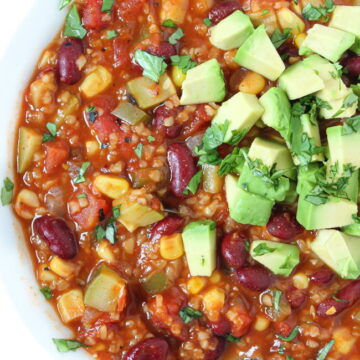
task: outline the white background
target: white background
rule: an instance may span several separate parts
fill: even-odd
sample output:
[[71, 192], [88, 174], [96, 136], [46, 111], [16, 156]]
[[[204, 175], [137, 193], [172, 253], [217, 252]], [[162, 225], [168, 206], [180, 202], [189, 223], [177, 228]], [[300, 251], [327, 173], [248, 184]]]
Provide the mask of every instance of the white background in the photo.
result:
[[[26, 328], [23, 324], [20, 317], [11, 302], [0, 281], [0, 317], [1, 321], [0, 328], [0, 359], [9, 360], [52, 360], [48, 353], [37, 344], [31, 334], [30, 329]], [[27, 12], [34, 3], [34, 0], [0, 0], [0, 58], [4, 53], [8, 44], [11, 40], [12, 36]], [[0, 83], [0, 93], [5, 90], [4, 84]], [[49, 1], [59, 1], [57, 0], [46, 0]], [[9, 269], [9, 271], [14, 271], [14, 269]], [[66, 359], [66, 354], [63, 358]], [[0, 236], [2, 236], [1, 229]]]

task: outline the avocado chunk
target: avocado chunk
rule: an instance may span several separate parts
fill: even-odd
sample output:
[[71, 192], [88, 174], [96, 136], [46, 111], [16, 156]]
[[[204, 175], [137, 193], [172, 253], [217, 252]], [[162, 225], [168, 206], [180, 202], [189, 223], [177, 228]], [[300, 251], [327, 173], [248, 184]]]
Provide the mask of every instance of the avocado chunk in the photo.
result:
[[354, 44], [355, 40], [355, 35], [333, 28], [319, 24], [315, 24], [312, 28], [307, 31], [307, 36], [301, 45], [299, 52], [300, 55], [306, 55], [314, 52], [333, 62], [337, 62], [341, 57], [344, 53], [347, 50]]
[[360, 132], [355, 132], [345, 135], [343, 133], [343, 126], [340, 125], [336, 126], [330, 127], [326, 130], [328, 142], [331, 161], [332, 165], [338, 163], [339, 168], [342, 169], [344, 165], [349, 164], [358, 168], [360, 167], [360, 159], [359, 155], [360, 151]]
[[250, 252], [251, 257], [255, 260], [266, 267], [276, 275], [289, 276], [292, 272], [295, 267], [299, 264], [300, 260], [300, 254], [299, 250], [297, 246], [273, 241], [256, 240], [251, 243]]
[[356, 223], [352, 224], [345, 226], [341, 228], [341, 231], [348, 235], [353, 236], [355, 236], [360, 237], [360, 223]]
[[[269, 167], [275, 167], [275, 170], [284, 170], [294, 168], [294, 164], [292, 160], [291, 154], [286, 146], [277, 142], [257, 137], [252, 143], [249, 150], [248, 157], [253, 161], [260, 159], [263, 163], [265, 165]], [[295, 173], [295, 169], [293, 169], [288, 172], [284, 173], [284, 176], [294, 179], [296, 174]]]
[[185, 253], [191, 276], [211, 276], [216, 267], [216, 222], [209, 220], [190, 222], [184, 229], [182, 235], [184, 243]]
[[255, 95], [241, 92], [239, 92], [221, 105], [212, 121], [215, 124], [224, 124], [228, 121], [228, 127], [224, 138], [224, 142], [231, 142], [231, 140], [236, 133], [241, 132], [244, 136], [249, 130], [259, 119], [263, 113], [264, 110], [260, 104], [258, 99]]
[[210, 41], [212, 45], [225, 51], [230, 49], [239, 48], [250, 35], [254, 32], [254, 28], [252, 23], [249, 17], [239, 10], [237, 10], [210, 29]]
[[266, 32], [265, 25], [260, 25], [248, 38], [239, 49], [234, 59], [235, 62], [244, 67], [262, 75], [270, 80], [275, 81], [281, 74], [285, 70], [285, 66], [281, 58]]
[[298, 169], [298, 181], [296, 190], [298, 194], [306, 194], [314, 187], [317, 182], [316, 174], [320, 169], [320, 164], [316, 163], [311, 163], [311, 164], [303, 166], [299, 166]]
[[298, 197], [298, 194], [296, 190], [296, 182], [294, 181], [290, 181], [290, 187], [287, 193], [286, 192], [286, 196], [282, 203], [289, 205], [294, 204]]
[[308, 68], [313, 71], [324, 81], [326, 81], [334, 78], [333, 72], [337, 70], [336, 69], [335, 65], [330, 62], [319, 55], [315, 54], [307, 57], [302, 61], [303, 65], [304, 65]]
[[347, 279], [357, 279], [360, 275], [360, 249], [359, 244], [360, 238], [348, 235], [336, 230], [320, 230], [315, 239], [311, 244], [311, 248], [314, 253], [331, 268], [342, 278]]
[[226, 197], [229, 209], [230, 217], [237, 222], [243, 224], [247, 224], [263, 226], [267, 224], [271, 214], [272, 208], [274, 205], [274, 201], [258, 195], [246, 191], [238, 186], [238, 178], [228, 174], [225, 179], [225, 187]]
[[291, 115], [291, 105], [287, 96], [284, 90], [276, 87], [271, 87], [266, 93], [261, 96], [259, 100], [264, 109], [264, 112], [262, 116], [262, 121], [268, 126], [274, 129], [280, 133], [283, 138], [287, 141], [289, 140], [290, 121]]
[[352, 34], [356, 36], [355, 44], [350, 49], [359, 55], [360, 53], [360, 24], [358, 20], [360, 17], [360, 6], [349, 6], [337, 5], [332, 15], [331, 22], [330, 20], [329, 26]]
[[345, 96], [339, 99], [328, 101], [328, 103], [330, 108], [321, 107], [320, 112], [320, 116], [325, 119], [340, 118], [344, 118], [353, 116], [356, 113], [358, 104], [358, 98], [356, 97], [351, 89], [346, 89]]
[[222, 102], [226, 94], [224, 76], [219, 64], [216, 59], [211, 59], [187, 71], [186, 77], [182, 85], [182, 95], [180, 101], [180, 105], [197, 104], [212, 102]]
[[42, 143], [42, 136], [32, 129], [23, 126], [19, 128], [19, 134], [17, 152], [17, 172], [21, 174], [25, 172], [30, 166], [32, 162], [34, 154], [39, 151]]
[[304, 64], [301, 60], [293, 65], [289, 66], [283, 73], [280, 77], [278, 82], [278, 86], [285, 91], [290, 100], [298, 99], [307, 95], [312, 94], [324, 88], [324, 83], [322, 79], [313, 71], [304, 65]]
[[84, 299], [84, 304], [103, 312], [115, 312], [118, 308], [119, 298], [126, 295], [126, 283], [124, 279], [120, 277], [118, 273], [105, 265], [101, 265], [96, 271], [95, 275], [86, 288]]

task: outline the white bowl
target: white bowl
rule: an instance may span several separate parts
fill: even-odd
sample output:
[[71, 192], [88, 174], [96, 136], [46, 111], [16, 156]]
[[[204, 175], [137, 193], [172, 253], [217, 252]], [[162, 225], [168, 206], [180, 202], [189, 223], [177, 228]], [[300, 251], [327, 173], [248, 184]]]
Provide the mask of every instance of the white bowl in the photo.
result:
[[[13, 180], [13, 166], [15, 131], [24, 89], [34, 70], [37, 61], [42, 51], [58, 32], [66, 14], [66, 10], [59, 12], [57, 0], [36, 0], [33, 7], [19, 27], [9, 46], [0, 62], [0, 75], [1, 83], [0, 106], [1, 112], [0, 121], [1, 125], [0, 140], [0, 182], [7, 176]], [[64, 359], [64, 355], [58, 353], [51, 338], [68, 338], [72, 336], [71, 332], [61, 324], [54, 311], [39, 292], [39, 288], [36, 282], [30, 255], [27, 248], [25, 240], [18, 223], [9, 206], [0, 207], [0, 282], [2, 282], [0, 289], [4, 288], [22, 321], [27, 326], [30, 340], [38, 342], [47, 354], [44, 358], [57, 360]], [[70, 353], [65, 357], [69, 360], [84, 360], [90, 358], [83, 350], [79, 350], [75, 353]], [[25, 346], [22, 353], [28, 355], [28, 359], [40, 359], [37, 354], [28, 354]], [[1, 308], [2, 319], [11, 320], [11, 314], [5, 314], [6, 310]], [[17, 344], [20, 349], [29, 339], [18, 339]], [[20, 354], [19, 349], [12, 349], [9, 355]], [[8, 354], [6, 349], [0, 351], [2, 355]], [[11, 356], [8, 359], [21, 358]], [[15, 337], [17, 333], [8, 336]], [[4, 339], [0, 342], [5, 345]]]

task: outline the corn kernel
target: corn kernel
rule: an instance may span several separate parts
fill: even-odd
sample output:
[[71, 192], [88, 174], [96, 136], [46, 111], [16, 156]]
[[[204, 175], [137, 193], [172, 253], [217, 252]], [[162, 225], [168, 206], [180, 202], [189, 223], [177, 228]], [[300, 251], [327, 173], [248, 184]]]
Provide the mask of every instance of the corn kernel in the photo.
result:
[[40, 282], [49, 282], [47, 283], [54, 281], [58, 279], [58, 276], [53, 272], [52, 272], [48, 266], [49, 265], [41, 264], [37, 272], [37, 275]]
[[300, 48], [307, 35], [305, 34], [307, 33], [300, 33], [296, 35], [294, 40], [297, 47]]
[[206, 292], [203, 297], [203, 303], [205, 307], [206, 310], [210, 312], [222, 309], [225, 303], [225, 290], [219, 287], [213, 287]]
[[262, 331], [266, 330], [269, 326], [270, 324], [270, 320], [267, 318], [261, 315], [258, 315], [256, 318], [254, 325], [254, 329], [258, 331]]
[[94, 181], [94, 185], [97, 190], [106, 196], [112, 199], [118, 199], [125, 193], [129, 190], [129, 183], [126, 179], [114, 176], [108, 175], [97, 175]]
[[110, 72], [103, 66], [97, 66], [95, 70], [88, 75], [80, 86], [80, 90], [88, 97], [92, 97], [104, 91], [112, 82], [112, 76]]
[[36, 193], [30, 190], [26, 189], [22, 189], [18, 194], [16, 198], [14, 207], [17, 214], [21, 217], [25, 219], [31, 219], [34, 217], [36, 208], [40, 207], [40, 202]]
[[248, 72], [247, 72], [245, 76], [239, 85], [239, 90], [242, 92], [248, 93], [256, 95], [260, 93], [264, 88], [266, 84], [265, 78], [261, 75], [257, 73], [250, 71]]
[[219, 271], [215, 271], [211, 276], [209, 280], [210, 280], [211, 283], [215, 284], [220, 282], [221, 280], [221, 273]]
[[184, 250], [182, 236], [179, 232], [169, 236], [162, 236], [160, 240], [160, 253], [163, 258], [167, 260], [174, 260], [179, 258], [184, 255]]
[[100, 149], [97, 141], [87, 141], [85, 142], [86, 152], [88, 156], [91, 156], [96, 155], [99, 151]]
[[97, 249], [97, 253], [100, 258], [110, 263], [114, 262], [115, 261], [115, 257], [107, 241], [103, 241], [98, 245]]
[[346, 355], [352, 350], [354, 345], [355, 345], [356, 339], [353, 335], [352, 337], [350, 330], [346, 328], [342, 327], [335, 330], [334, 330], [333, 334], [333, 338], [335, 341], [335, 347], [334, 345], [335, 350], [344, 355]]
[[69, 278], [73, 276], [76, 270], [74, 264], [71, 263], [60, 258], [56, 256], [54, 256], [51, 261], [50, 264], [50, 269], [56, 274], [63, 278]]
[[303, 273], [298, 273], [294, 275], [292, 281], [294, 286], [298, 289], [304, 289], [308, 288], [309, 282], [309, 278]]
[[205, 278], [199, 277], [193, 277], [189, 279], [187, 283], [187, 288], [189, 292], [190, 293], [195, 295], [196, 294], [197, 294], [206, 286], [207, 282]]
[[184, 74], [181, 68], [177, 66], [172, 66], [171, 72], [171, 76], [173, 81], [176, 86], [181, 87], [186, 77], [186, 74]]
[[63, 322], [68, 323], [77, 319], [83, 316], [85, 309], [82, 291], [79, 289], [73, 289], [63, 294], [58, 298], [57, 303], [58, 309], [61, 316]]
[[305, 30], [305, 24], [302, 20], [301, 18], [288, 8], [284, 7], [277, 11], [277, 14], [278, 20], [282, 29], [291, 29], [292, 36], [301, 33]]

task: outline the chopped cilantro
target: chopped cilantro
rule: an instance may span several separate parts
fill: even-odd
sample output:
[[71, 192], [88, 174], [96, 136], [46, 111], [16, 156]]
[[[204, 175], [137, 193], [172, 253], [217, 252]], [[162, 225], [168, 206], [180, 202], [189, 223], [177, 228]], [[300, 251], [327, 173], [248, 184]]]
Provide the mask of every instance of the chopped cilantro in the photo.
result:
[[197, 62], [196, 62], [192, 60], [190, 55], [178, 56], [180, 55], [175, 55], [170, 57], [171, 61], [172, 61], [172, 65], [177, 66], [183, 70], [181, 71], [185, 74], [186, 74], [188, 70], [189, 70], [197, 65]]
[[296, 360], [294, 358], [289, 355], [286, 355], [286, 359], [284, 360]]
[[281, 53], [281, 57], [280, 55], [281, 59], [285, 62], [290, 56], [290, 53], [283, 53], [282, 55]]
[[224, 175], [238, 172], [239, 166], [240, 168], [243, 163], [244, 165], [244, 158], [241, 152], [240, 153], [240, 148], [234, 148], [232, 152], [233, 153], [228, 154], [221, 162], [220, 169], [219, 167], [218, 174], [220, 176], [224, 176]]
[[210, 150], [206, 150], [201, 146], [195, 148], [195, 153], [198, 157], [199, 155], [198, 165], [210, 164], [213, 165], [218, 165], [221, 163], [221, 159], [217, 150], [215, 149]]
[[345, 97], [344, 101], [341, 107], [333, 116], [334, 117], [336, 117], [341, 114], [348, 108], [353, 106], [358, 100], [358, 96], [353, 93], [350, 93], [349, 95]]
[[229, 125], [229, 121], [225, 121], [225, 123], [221, 124], [213, 123], [206, 131], [203, 138], [202, 143], [203, 147], [207, 150], [212, 150], [220, 146], [224, 141], [225, 136]]
[[334, 71], [330, 71], [330, 75], [335, 79], [340, 79], [343, 74], [343, 72], [344, 70], [342, 65], [338, 63], [334, 63], [333, 66], [334, 64], [335, 69]]
[[85, 28], [82, 25], [81, 19], [76, 6], [74, 4], [71, 9], [66, 18], [64, 34], [64, 36], [78, 38], [82, 39], [86, 36], [87, 32]]
[[194, 309], [190, 307], [184, 307], [179, 311], [179, 315], [185, 324], [189, 323], [195, 319], [199, 318], [203, 316], [203, 313]]
[[95, 110], [97, 108], [94, 106], [90, 106], [86, 108], [86, 112], [91, 112]]
[[295, 339], [299, 332], [300, 327], [299, 326], [295, 326], [288, 337], [285, 337], [281, 335], [277, 334], [275, 336], [280, 339], [284, 341], [290, 342], [291, 341]]
[[147, 138], [148, 142], [150, 143], [155, 141], [156, 140], [153, 136], [149, 135]]
[[159, 81], [161, 75], [166, 71], [167, 65], [163, 57], [156, 56], [142, 50], [136, 50], [135, 55], [135, 60], [143, 69], [143, 76], [147, 77], [155, 82]]
[[105, 237], [111, 244], [115, 244], [116, 240], [116, 229], [115, 220], [112, 218], [110, 218], [106, 227], [105, 232]]
[[102, 241], [100, 240], [104, 239], [105, 235], [105, 231], [103, 227], [101, 225], [97, 225], [95, 229], [95, 237], [97, 241]]
[[210, 27], [212, 25], [212, 21], [208, 18], [204, 18], [203, 21], [203, 23], [206, 25], [204, 26]]
[[317, 355], [316, 360], [325, 360], [328, 354], [331, 350], [334, 344], [335, 344], [335, 340], [333, 339], [332, 339], [321, 349], [320, 350]]
[[176, 45], [180, 39], [184, 36], [184, 31], [180, 28], [179, 28], [169, 37], [168, 42], [173, 45]]
[[50, 300], [53, 296], [52, 290], [48, 287], [44, 287], [40, 289], [40, 291], [44, 297], [45, 299]]
[[115, 30], [108, 30], [107, 33], [107, 39], [109, 39], [110, 40], [115, 38], [119, 36], [119, 33]]
[[134, 150], [139, 159], [143, 158], [142, 157], [143, 145], [144, 144], [140, 143], [136, 146], [135, 150]]
[[172, 20], [170, 19], [165, 20], [162, 24], [162, 26], [167, 27], [173, 28], [177, 28], [177, 27], [176, 23]]
[[194, 194], [197, 192], [199, 185], [201, 181], [202, 175], [203, 174], [202, 170], [200, 170], [191, 178], [183, 193], [184, 195], [188, 195], [190, 191], [193, 195]]
[[333, 12], [335, 10], [335, 6], [333, 2], [333, 0], [325, 0], [324, 6], [320, 6], [318, 7], [314, 6], [311, 2], [306, 5], [302, 11], [302, 14], [305, 19], [311, 21], [317, 21], [323, 18], [323, 20], [325, 23], [329, 21], [329, 13]]
[[120, 207], [122, 206], [118, 205], [116, 207], [115, 205], [112, 209], [113, 217], [115, 218], [119, 218], [121, 213], [120, 211]]
[[114, 0], [103, 0], [102, 3], [101, 11], [104, 12], [110, 12], [113, 6], [114, 2]]
[[305, 200], [316, 206], [318, 206], [324, 204], [328, 201], [328, 197], [324, 196], [316, 195], [307, 195], [305, 198]]
[[78, 199], [84, 198], [87, 198], [87, 194], [83, 193], [79, 194], [76, 196]]
[[336, 295], [334, 295], [333, 294], [332, 299], [338, 302], [347, 302], [348, 304], [348, 301], [344, 299], [339, 299], [341, 298], [336, 297]]
[[227, 334], [223, 337], [227, 340], [226, 341], [233, 343], [237, 343], [241, 341], [241, 337], [236, 337], [231, 334]]
[[86, 172], [91, 164], [91, 163], [87, 161], [87, 162], [82, 163], [81, 167], [79, 171], [79, 175], [73, 180], [74, 184], [77, 184], [85, 182], [86, 180], [84, 176]]
[[77, 341], [73, 340], [59, 339], [52, 339], [57, 348], [58, 351], [62, 353], [68, 352], [70, 351], [74, 351], [81, 347], [91, 347], [88, 345], [86, 345]]
[[287, 28], [284, 29], [283, 32], [278, 28], [277, 27], [271, 37], [271, 40], [276, 49], [277, 48], [278, 48], [291, 37], [291, 29]]
[[62, 10], [72, 2], [72, 0], [62, 0], [60, 1], [59, 10]]
[[46, 127], [49, 131], [49, 133], [44, 133], [43, 135], [42, 142], [44, 143], [48, 141], [51, 141], [55, 139], [57, 134], [57, 125], [54, 123], [48, 122], [46, 125]]
[[353, 117], [346, 120], [343, 124], [342, 131], [342, 135], [348, 135], [353, 133], [360, 132], [360, 115]]
[[274, 310], [277, 312], [279, 312], [280, 308], [280, 304], [282, 293], [282, 291], [277, 289], [275, 289], [273, 293], [274, 305]]
[[12, 181], [7, 177], [6, 177], [3, 182], [3, 186], [1, 190], [1, 200], [2, 206], [8, 205], [11, 204], [13, 197], [13, 193], [14, 185]]
[[270, 13], [271, 12], [267, 9], [264, 9], [261, 13], [261, 14], [259, 15], [264, 16]]
[[252, 256], [261, 256], [270, 253], [274, 252], [276, 250], [275, 248], [271, 248], [265, 243], [260, 243], [260, 244], [256, 246], [253, 250], [254, 255]]

